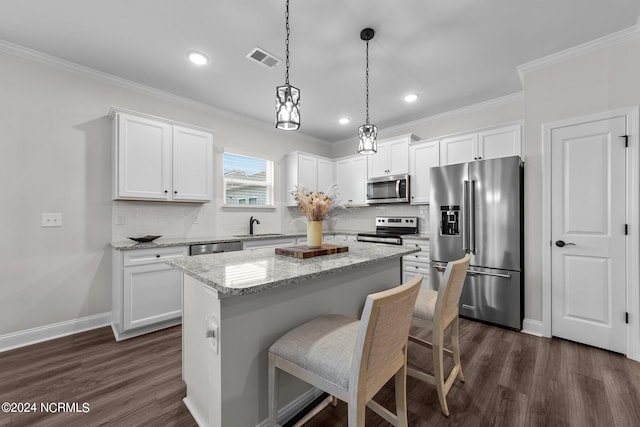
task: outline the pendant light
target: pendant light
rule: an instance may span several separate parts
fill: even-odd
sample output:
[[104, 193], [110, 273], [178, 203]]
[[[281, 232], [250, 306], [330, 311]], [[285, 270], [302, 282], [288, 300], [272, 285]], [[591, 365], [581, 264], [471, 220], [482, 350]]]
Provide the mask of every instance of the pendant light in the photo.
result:
[[369, 123], [369, 48], [369, 41], [373, 38], [375, 33], [373, 29], [369, 28], [366, 28], [361, 31], [360, 36], [361, 40], [366, 41], [366, 119], [365, 124], [359, 127], [359, 133], [358, 154], [373, 154], [377, 152], [377, 126]]
[[289, 84], [289, 69], [290, 65], [289, 58], [289, 40], [290, 36], [289, 15], [289, 0], [287, 0], [285, 14], [286, 30], [285, 53], [286, 59], [285, 64], [286, 68], [285, 79], [285, 84], [276, 88], [276, 128], [284, 130], [297, 130], [300, 126], [300, 93], [299, 89], [294, 87]]

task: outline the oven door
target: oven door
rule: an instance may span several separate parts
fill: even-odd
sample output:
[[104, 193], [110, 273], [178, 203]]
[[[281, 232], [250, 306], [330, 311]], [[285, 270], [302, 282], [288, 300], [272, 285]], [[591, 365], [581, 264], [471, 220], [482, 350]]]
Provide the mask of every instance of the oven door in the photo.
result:
[[367, 198], [366, 202], [370, 204], [381, 203], [409, 203], [409, 175], [401, 175], [399, 176], [393, 176], [374, 178], [367, 181]]

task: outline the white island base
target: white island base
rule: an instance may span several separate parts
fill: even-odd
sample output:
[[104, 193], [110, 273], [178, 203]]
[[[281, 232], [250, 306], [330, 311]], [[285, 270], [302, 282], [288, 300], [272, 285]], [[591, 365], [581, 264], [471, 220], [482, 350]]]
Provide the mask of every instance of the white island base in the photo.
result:
[[[268, 388], [267, 384], [268, 348], [284, 333], [317, 316], [332, 313], [340, 313], [359, 317], [367, 295], [400, 284], [401, 270], [400, 257], [348, 269], [279, 287], [245, 295], [223, 295], [210, 286], [184, 273], [183, 318], [183, 378], [187, 386], [187, 395], [184, 402], [199, 425], [214, 427], [243, 427], [266, 426], [268, 414]], [[320, 395], [320, 391], [297, 379], [282, 373], [279, 392], [279, 419], [282, 424]]]

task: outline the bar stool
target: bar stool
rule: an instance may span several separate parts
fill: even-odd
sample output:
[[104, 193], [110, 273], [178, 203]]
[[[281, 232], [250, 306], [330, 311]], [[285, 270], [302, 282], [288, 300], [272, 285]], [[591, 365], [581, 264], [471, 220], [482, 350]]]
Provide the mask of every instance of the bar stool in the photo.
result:
[[[422, 279], [420, 275], [402, 285], [367, 296], [361, 320], [337, 314], [318, 317], [290, 331], [275, 342], [269, 349], [269, 426], [275, 427], [277, 414], [277, 395], [280, 371], [284, 371], [348, 403], [348, 426], [353, 427], [364, 427], [365, 406], [369, 407], [390, 423], [397, 426], [407, 426], [406, 395], [406, 350], [411, 317]], [[393, 375], [395, 378], [396, 410], [395, 414], [373, 401], [373, 397]]]
[[[449, 412], [446, 397], [457, 375], [463, 383], [464, 379], [460, 359], [459, 336], [459, 301], [469, 265], [470, 255], [468, 254], [461, 259], [448, 263], [443, 277], [442, 283], [438, 291], [424, 289], [420, 289], [413, 315], [411, 325], [432, 331], [432, 337], [433, 343], [425, 341], [409, 334], [409, 340], [432, 348], [433, 360], [433, 375], [416, 369], [412, 367], [407, 367], [407, 375], [436, 386], [437, 392], [442, 410], [445, 416], [449, 416]], [[445, 382], [443, 364], [443, 352], [453, 355], [454, 365]], [[452, 350], [444, 348], [444, 332], [451, 325], [450, 333]]]

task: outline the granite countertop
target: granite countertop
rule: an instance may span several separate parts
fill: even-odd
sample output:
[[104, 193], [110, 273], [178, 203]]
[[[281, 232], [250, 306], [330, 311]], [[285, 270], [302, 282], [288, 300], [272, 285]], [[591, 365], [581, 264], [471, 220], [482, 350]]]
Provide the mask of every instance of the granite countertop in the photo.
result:
[[384, 260], [399, 259], [405, 255], [418, 252], [419, 248], [412, 248], [408, 246], [375, 244], [359, 242], [348, 242], [349, 252], [303, 259], [299, 259], [276, 254], [273, 248], [254, 249], [190, 257], [181, 257], [166, 261], [168, 265], [181, 270], [188, 275], [202, 282], [219, 292], [220, 296], [243, 295], [292, 284], [318, 277], [377, 263]]
[[[117, 250], [125, 251], [130, 250], [182, 246], [187, 246], [195, 244], [222, 243], [236, 241], [247, 241], [266, 240], [306, 236], [306, 232], [292, 232], [288, 233], [259, 233], [252, 236], [247, 235], [215, 236], [196, 237], [186, 238], [167, 238], [161, 237], [149, 243], [137, 243], [131, 240], [111, 242], [111, 246]], [[361, 232], [372, 232], [370, 231], [346, 231], [338, 230], [336, 231], [326, 231], [322, 234], [329, 235], [355, 235]], [[425, 233], [406, 235], [402, 237], [409, 239], [428, 240], [429, 236]]]

